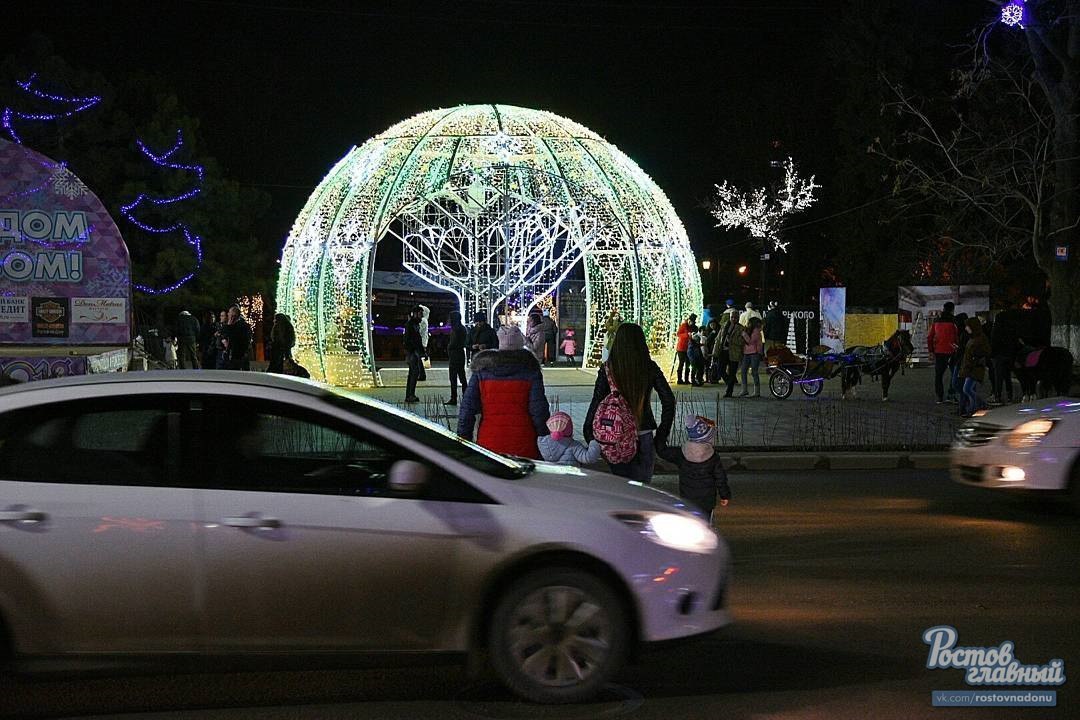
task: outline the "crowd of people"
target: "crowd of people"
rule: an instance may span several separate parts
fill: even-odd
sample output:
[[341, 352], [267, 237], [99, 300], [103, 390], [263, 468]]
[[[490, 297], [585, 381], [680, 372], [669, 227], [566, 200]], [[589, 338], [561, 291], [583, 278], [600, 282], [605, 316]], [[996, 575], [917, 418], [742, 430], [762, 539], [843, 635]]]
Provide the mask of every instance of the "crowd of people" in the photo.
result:
[[[458, 407], [457, 434], [495, 452], [561, 464], [588, 465], [604, 462], [612, 473], [643, 483], [651, 483], [657, 456], [677, 465], [680, 473], [680, 493], [707, 517], [718, 503], [726, 505], [731, 496], [725, 472], [713, 448], [717, 430], [712, 420], [694, 415], [685, 418], [687, 440], [680, 448], [667, 445], [675, 418], [676, 399], [664, 372], [652, 358], [641, 326], [624, 321], [613, 311], [603, 325], [605, 340], [602, 364], [579, 438], [575, 437], [574, 421], [566, 412], [551, 412], [541, 368], [562, 358], [572, 361], [578, 350], [574, 331], [566, 328], [560, 337], [558, 326], [548, 313], [537, 312], [528, 316], [524, 333], [516, 323], [493, 328], [484, 313], [477, 314], [471, 327], [464, 326], [460, 312], [451, 312], [449, 319], [450, 398], [444, 404]], [[408, 370], [405, 403], [417, 403], [416, 386], [423, 378], [427, 354], [424, 329], [429, 317], [421, 305], [411, 311], [404, 330], [404, 346]], [[659, 421], [654, 412], [654, 395], [659, 400]]]
[[[485, 313], [476, 313], [471, 327], [465, 326], [460, 312], [454, 311], [449, 314], [450, 333], [447, 345], [450, 379], [450, 397], [444, 404], [454, 407], [458, 402], [458, 388], [463, 394], [467, 385], [466, 368], [471, 357], [485, 350], [497, 349], [499, 344], [496, 330], [491, 326]], [[541, 366], [556, 366], [560, 359], [569, 366], [574, 364], [577, 351], [576, 333], [571, 327], [564, 330], [560, 341], [560, 331], [549, 311], [536, 310], [528, 315], [523, 348], [528, 350]], [[409, 404], [420, 402], [416, 392], [417, 383], [426, 381], [426, 370], [430, 365], [430, 309], [423, 305], [416, 305], [410, 312], [404, 328], [404, 344], [405, 358], [408, 369], [405, 402]]]
[[979, 394], [980, 386], [989, 379], [990, 393], [989, 405], [997, 405], [1014, 402], [1013, 370], [1016, 359], [1025, 346], [1021, 330], [1021, 313], [1014, 309], [1004, 310], [992, 318], [990, 313], [979, 313], [970, 317], [964, 313], [955, 313], [955, 304], [947, 301], [927, 333], [928, 352], [934, 361], [934, 390], [938, 404], [957, 403], [959, 415], [970, 417], [985, 405]]
[[[169, 369], [250, 370], [253, 350], [253, 330], [244, 318], [238, 304], [218, 313], [207, 310], [201, 321], [187, 310], [180, 311], [175, 326], [175, 333], [167, 334], [163, 342], [163, 363]], [[309, 377], [307, 371], [294, 360], [292, 352], [296, 344], [296, 334], [288, 315], [276, 314], [269, 338], [269, 372]]]
[[[722, 313], [699, 326], [697, 314], [691, 314], [679, 327], [676, 334], [677, 384], [699, 386], [713, 384], [726, 386], [725, 397], [733, 397], [736, 383], [743, 387], [739, 397], [760, 397], [760, 365], [767, 350], [787, 344], [788, 321], [775, 301], [770, 302], [764, 316], [748, 301], [740, 312], [733, 299], [728, 299]], [[754, 389], [751, 394], [749, 383], [752, 379]]]

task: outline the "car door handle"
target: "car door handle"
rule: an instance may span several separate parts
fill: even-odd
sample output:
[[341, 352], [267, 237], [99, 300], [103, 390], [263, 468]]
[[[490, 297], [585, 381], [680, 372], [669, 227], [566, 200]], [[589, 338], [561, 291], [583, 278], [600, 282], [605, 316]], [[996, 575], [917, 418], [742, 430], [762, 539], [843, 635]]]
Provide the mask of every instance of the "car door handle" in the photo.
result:
[[47, 520], [48, 516], [45, 512], [28, 509], [21, 509], [17, 510], [8, 510], [0, 511], [0, 522], [14, 522], [26, 524], [34, 524], [41, 523]]
[[270, 517], [252, 516], [237, 516], [233, 517], [227, 517], [223, 519], [222, 523], [227, 526], [241, 528], [269, 530], [274, 529], [279, 529], [282, 525], [281, 521], [275, 518]]

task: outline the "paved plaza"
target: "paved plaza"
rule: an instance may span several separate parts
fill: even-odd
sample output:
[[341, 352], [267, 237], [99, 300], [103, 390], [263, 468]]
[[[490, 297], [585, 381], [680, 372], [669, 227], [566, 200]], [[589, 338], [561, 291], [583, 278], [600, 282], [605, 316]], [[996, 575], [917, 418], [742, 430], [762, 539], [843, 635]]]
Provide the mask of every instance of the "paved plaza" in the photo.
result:
[[[672, 442], [682, 442], [681, 418], [688, 413], [701, 414], [718, 420], [718, 447], [731, 451], [901, 451], [940, 450], [948, 445], [960, 421], [955, 404], [935, 405], [932, 374], [929, 368], [908, 369], [894, 377], [888, 403], [880, 400], [880, 386], [870, 378], [864, 378], [854, 399], [841, 399], [839, 378], [826, 383], [824, 391], [816, 398], [807, 398], [797, 389], [787, 400], [776, 400], [768, 394], [767, 376], [762, 372], [762, 398], [723, 398], [723, 387], [672, 386], [678, 401], [677, 416]], [[456, 408], [442, 406], [449, 395], [446, 368], [429, 369], [429, 380], [417, 386], [421, 403], [404, 405], [404, 368], [385, 367], [382, 374], [389, 387], [360, 391], [451, 427], [456, 427]], [[575, 434], [578, 438], [591, 397], [596, 374], [572, 368], [544, 368], [545, 385], [551, 408], [569, 413], [575, 421]]]

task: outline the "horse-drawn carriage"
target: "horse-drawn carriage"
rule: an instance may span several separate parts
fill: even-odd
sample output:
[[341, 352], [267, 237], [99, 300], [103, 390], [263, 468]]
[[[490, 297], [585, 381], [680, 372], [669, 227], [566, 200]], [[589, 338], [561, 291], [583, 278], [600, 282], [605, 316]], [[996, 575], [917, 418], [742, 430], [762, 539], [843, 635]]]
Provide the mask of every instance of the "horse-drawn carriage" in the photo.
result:
[[840, 352], [831, 351], [823, 346], [814, 347], [806, 356], [797, 355], [786, 347], [770, 349], [766, 354], [770, 393], [777, 399], [789, 398], [797, 385], [806, 397], [815, 397], [823, 391], [825, 381], [840, 376], [843, 393], [847, 395], [851, 388], [859, 383], [863, 374], [882, 379], [883, 400], [887, 400], [891, 380], [913, 348], [909, 331], [899, 330], [878, 346], [855, 346]]

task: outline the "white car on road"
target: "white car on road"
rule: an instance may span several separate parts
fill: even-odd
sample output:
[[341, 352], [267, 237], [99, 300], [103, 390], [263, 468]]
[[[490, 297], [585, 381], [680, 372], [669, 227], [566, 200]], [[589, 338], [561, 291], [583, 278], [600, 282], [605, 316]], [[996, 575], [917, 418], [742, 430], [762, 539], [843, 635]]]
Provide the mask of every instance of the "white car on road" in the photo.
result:
[[968, 421], [958, 429], [951, 451], [951, 472], [955, 481], [984, 487], [1061, 492], [1069, 492], [1074, 503], [1080, 509], [1080, 398], [1058, 397], [1021, 404], [994, 408]]
[[730, 622], [725, 605], [731, 557], [723, 540], [675, 496], [607, 475], [501, 457], [388, 405], [306, 381], [265, 374], [209, 371], [137, 373], [46, 381], [0, 389], [0, 639], [10, 658], [32, 668], [35, 657], [89, 658], [189, 654], [452, 651], [487, 658], [507, 687], [535, 701], [565, 702], [585, 699], [611, 677], [636, 643], [680, 638], [712, 631]]

